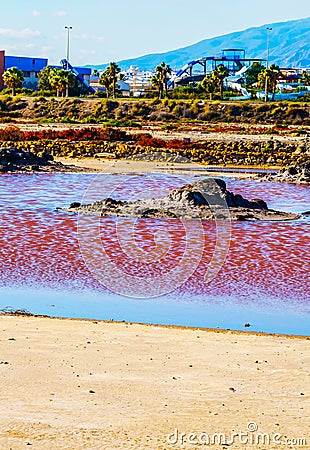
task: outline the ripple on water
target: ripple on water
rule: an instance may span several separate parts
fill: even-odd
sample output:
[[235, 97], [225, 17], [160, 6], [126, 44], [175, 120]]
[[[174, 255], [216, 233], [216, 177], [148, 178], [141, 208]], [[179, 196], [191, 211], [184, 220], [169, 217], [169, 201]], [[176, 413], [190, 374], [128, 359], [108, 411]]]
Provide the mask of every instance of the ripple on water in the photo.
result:
[[[89, 290], [100, 293], [107, 291], [89, 271], [81, 255], [77, 232], [77, 216], [56, 212], [54, 208], [65, 206], [74, 201], [81, 201], [94, 175], [78, 174], [54, 174], [24, 175], [0, 176], [1, 209], [0, 216], [1, 244], [0, 249], [0, 261], [1, 267], [0, 286], [36, 286], [64, 290]], [[304, 312], [308, 309], [310, 296], [309, 279], [310, 260], [309, 251], [309, 219], [288, 222], [241, 222], [232, 224], [230, 249], [224, 265], [216, 277], [208, 284], [204, 284], [204, 276], [213, 254], [215, 246], [216, 227], [213, 222], [203, 222], [204, 249], [201, 261], [186, 283], [179, 287], [174, 295], [184, 302], [217, 303], [224, 297], [236, 305], [257, 305], [262, 308], [294, 309]], [[180, 265], [187, 244], [185, 228], [181, 221], [175, 220], [100, 218], [100, 238], [106, 252], [119, 268], [130, 276], [155, 278]], [[309, 210], [309, 187], [244, 180], [227, 180], [228, 188], [249, 198], [264, 198], [270, 207], [295, 212]], [[126, 177], [105, 174], [103, 192], [110, 192], [114, 198], [127, 199], [164, 195], [173, 187], [178, 187], [195, 179], [189, 175], [175, 176], [161, 174]], [[89, 234], [89, 254], [100, 262], [101, 252], [93, 238], [94, 225], [98, 226], [98, 218], [91, 217], [84, 232]], [[130, 230], [131, 245], [121, 242], [118, 235], [119, 227]], [[199, 222], [192, 221], [190, 225], [192, 234], [199, 236]], [[201, 246], [201, 239], [192, 244], [193, 259]], [[90, 194], [99, 200], [104, 195], [98, 190]], [[191, 272], [191, 260], [181, 270]]]

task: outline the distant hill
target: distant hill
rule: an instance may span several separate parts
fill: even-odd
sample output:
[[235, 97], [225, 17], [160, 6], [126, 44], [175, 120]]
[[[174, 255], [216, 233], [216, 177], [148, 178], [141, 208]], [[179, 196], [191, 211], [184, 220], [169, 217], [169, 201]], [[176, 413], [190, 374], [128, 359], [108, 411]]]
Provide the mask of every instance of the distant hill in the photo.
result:
[[[131, 66], [137, 66], [142, 70], [153, 70], [159, 64], [164, 61], [172, 67], [178, 69], [188, 62], [192, 60], [207, 56], [217, 56], [221, 54], [221, 50], [225, 48], [242, 48], [246, 50], [246, 57], [253, 58], [266, 58], [266, 39], [267, 35], [266, 27], [271, 27], [272, 31], [270, 35], [270, 63], [276, 63], [283, 67], [310, 67], [310, 17], [304, 19], [268, 24], [258, 27], [253, 27], [246, 30], [208, 39], [203, 40], [195, 44], [182, 48], [162, 53], [151, 54], [140, 57], [118, 61], [119, 66], [124, 70], [128, 69]], [[108, 63], [100, 65], [92, 66], [95, 69], [105, 69]]]

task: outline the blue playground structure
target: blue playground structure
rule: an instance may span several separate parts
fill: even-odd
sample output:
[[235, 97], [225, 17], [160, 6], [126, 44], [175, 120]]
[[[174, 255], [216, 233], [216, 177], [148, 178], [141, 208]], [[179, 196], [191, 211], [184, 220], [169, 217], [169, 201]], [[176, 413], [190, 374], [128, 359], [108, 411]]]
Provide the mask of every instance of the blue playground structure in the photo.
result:
[[87, 83], [87, 82], [80, 74], [66, 59], [62, 59], [60, 62], [64, 69], [69, 70], [73, 73], [80, 82], [87, 90], [89, 93], [93, 94], [96, 92], [94, 88]]
[[[207, 73], [210, 73], [222, 64], [228, 69], [229, 75], [224, 81], [224, 87], [240, 92], [241, 96], [230, 98], [233, 100], [246, 100], [251, 99], [251, 93], [241, 85], [245, 80], [247, 70], [251, 67], [254, 62], [266, 63], [266, 59], [250, 58], [245, 58], [245, 50], [241, 49], [224, 49], [221, 56], [205, 57], [191, 61], [186, 64], [169, 79], [168, 83], [168, 87], [173, 88], [181, 85], [196, 84], [204, 79]], [[279, 79], [277, 83], [277, 88], [278, 92], [274, 95], [274, 100], [296, 99], [303, 96], [310, 91], [310, 87], [300, 84], [301, 73], [297, 73], [295, 69], [282, 69], [290, 73], [284, 77], [288, 81], [284, 82]], [[256, 94], [258, 99], [265, 99], [265, 91], [260, 91]], [[271, 100], [272, 96], [270, 93], [269, 97]], [[296, 89], [298, 86], [299, 90]]]
[[[278, 85], [276, 86], [279, 88], [279, 92], [274, 94], [274, 100], [276, 101], [280, 101], [290, 99], [297, 99], [304, 96], [309, 92], [310, 92], [310, 86], [303, 86], [304, 90], [297, 92], [287, 92], [283, 93], [283, 88]], [[256, 95], [258, 99], [264, 100], [265, 96], [266, 95], [264, 91], [258, 91]], [[268, 99], [271, 100], [272, 98], [272, 94], [268, 92]], [[289, 90], [287, 87], [284, 89]]]
[[178, 72], [171, 77], [168, 83], [168, 87], [174, 88], [177, 85], [185, 85], [196, 82], [202, 81], [206, 74], [211, 72], [216, 69], [219, 65], [223, 64], [228, 69], [231, 76], [233, 76], [243, 68], [251, 66], [255, 62], [266, 62], [266, 59], [252, 58], [245, 58], [245, 49], [224, 49], [221, 56], [213, 56], [205, 57], [191, 61], [183, 66]]
[[[235, 90], [241, 93], [242, 97], [243, 100], [247, 100], [251, 98], [251, 93], [248, 92], [241, 84], [244, 78], [245, 74], [249, 68], [251, 66], [243, 66], [240, 70], [233, 75], [228, 76], [224, 81], [226, 88], [231, 88], [229, 89]], [[235, 99], [240, 100], [240, 97], [235, 97], [237, 98], [232, 98]]]

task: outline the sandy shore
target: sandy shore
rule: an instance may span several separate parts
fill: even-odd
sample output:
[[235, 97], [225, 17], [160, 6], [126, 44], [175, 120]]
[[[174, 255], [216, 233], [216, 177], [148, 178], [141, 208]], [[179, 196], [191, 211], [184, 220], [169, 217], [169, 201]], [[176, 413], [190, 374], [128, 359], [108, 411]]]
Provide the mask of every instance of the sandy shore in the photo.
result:
[[90, 169], [101, 172], [112, 173], [128, 173], [137, 172], [141, 173], [148, 172], [154, 172], [164, 170], [192, 170], [199, 167], [203, 168], [202, 165], [191, 163], [171, 163], [151, 161], [132, 161], [123, 159], [117, 160], [109, 159], [87, 158], [55, 158], [55, 160], [64, 164], [72, 164], [78, 167]]
[[[205, 431], [210, 437], [217, 433], [225, 433], [229, 441], [233, 433], [243, 432], [243, 442], [248, 438], [248, 444], [241, 444], [237, 437], [231, 448], [241, 449], [310, 448], [309, 417], [310, 412], [309, 397], [309, 340], [302, 338], [171, 328], [120, 323], [55, 319], [32, 317], [1, 316], [1, 355], [0, 359], [1, 405], [0, 449], [20, 450], [31, 444], [33, 449], [141, 449], [198, 448], [189, 442], [181, 446], [179, 435], [178, 444], [172, 445], [177, 435], [170, 436], [170, 444], [166, 437], [175, 431], [186, 434], [185, 440], [196, 439], [188, 433], [196, 433], [199, 439], [206, 440]], [[255, 444], [259, 432], [270, 435], [270, 444]], [[308, 445], [287, 445], [286, 439], [306, 439]], [[229, 448], [221, 445], [210, 444], [201, 448]]]
[[[84, 168], [92, 170], [95, 172], [118, 173], [136, 173], [167, 172], [172, 174], [177, 173], [187, 173], [192, 172], [198, 175], [219, 176], [227, 176], [228, 173], [220, 169], [222, 168], [213, 167], [211, 171], [202, 164], [189, 162], [181, 163], [161, 162], [155, 161], [131, 160], [121, 159], [117, 160], [109, 159], [87, 158], [73, 158], [57, 157], [55, 161], [76, 166], [80, 168]], [[251, 167], [245, 167], [249, 172], [241, 173], [243, 172], [233, 172], [233, 168], [229, 173], [229, 177], [244, 178], [251, 178]], [[277, 170], [276, 166], [274, 169]]]

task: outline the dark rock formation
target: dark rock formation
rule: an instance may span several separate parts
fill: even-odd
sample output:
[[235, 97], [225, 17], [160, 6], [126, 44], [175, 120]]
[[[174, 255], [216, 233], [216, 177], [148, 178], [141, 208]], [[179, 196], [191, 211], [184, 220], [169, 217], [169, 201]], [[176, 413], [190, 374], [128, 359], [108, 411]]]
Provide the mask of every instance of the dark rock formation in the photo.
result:
[[287, 168], [282, 169], [278, 174], [270, 174], [263, 176], [262, 180], [273, 181], [291, 183], [302, 184], [306, 183], [310, 183], [310, 160], [300, 165], [294, 165]]
[[78, 172], [87, 171], [87, 170], [70, 165], [66, 165], [53, 161], [53, 156], [44, 151], [40, 157], [28, 151], [14, 148], [0, 148], [0, 173], [29, 172]]
[[121, 201], [108, 198], [86, 205], [80, 205], [76, 203], [71, 204], [67, 211], [90, 215], [113, 216], [129, 216], [145, 218], [177, 218], [185, 220], [201, 219], [208, 220], [223, 220], [228, 219], [241, 221], [254, 220], [290, 220], [299, 218], [299, 215], [269, 210], [266, 203], [262, 200], [256, 199], [250, 201], [242, 197], [240, 194], [236, 195], [226, 189], [226, 185], [224, 180], [208, 178], [192, 184], [188, 184], [180, 188], [172, 190], [166, 197], [131, 201]]

